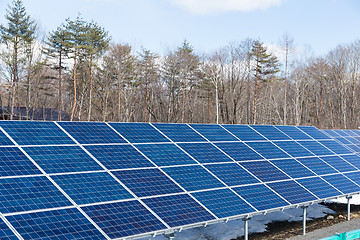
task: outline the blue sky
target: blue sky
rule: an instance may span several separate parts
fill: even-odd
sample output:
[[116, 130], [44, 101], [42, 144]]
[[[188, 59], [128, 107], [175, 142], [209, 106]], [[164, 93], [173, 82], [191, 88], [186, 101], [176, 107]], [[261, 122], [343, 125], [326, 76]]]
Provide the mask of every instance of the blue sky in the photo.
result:
[[[241, 41], [248, 37], [259, 39], [268, 44], [277, 44], [282, 35], [286, 33], [293, 38], [298, 48], [308, 45], [312, 48], [315, 55], [325, 54], [339, 44], [351, 42], [360, 38], [360, 0], [354, 0], [60, 0], [22, 0], [28, 13], [36, 20], [44, 31], [50, 31], [60, 25], [67, 17], [75, 18], [79, 12], [85, 20], [95, 20], [109, 32], [114, 42], [131, 44], [138, 50], [141, 46], [161, 54], [166, 54], [168, 50], [172, 50], [181, 45], [184, 39], [188, 40], [198, 53], [211, 52], [232, 42]], [[0, 0], [0, 23], [5, 23], [4, 15], [7, 6], [12, 0]]]

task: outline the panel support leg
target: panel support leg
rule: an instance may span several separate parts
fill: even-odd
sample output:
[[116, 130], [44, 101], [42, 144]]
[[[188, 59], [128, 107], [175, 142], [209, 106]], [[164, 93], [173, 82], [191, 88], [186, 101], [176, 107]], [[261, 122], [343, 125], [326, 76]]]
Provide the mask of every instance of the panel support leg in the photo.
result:
[[301, 207], [303, 210], [303, 235], [306, 235], [306, 220], [307, 210], [308, 206], [303, 206]]
[[350, 200], [352, 197], [353, 196], [348, 196], [346, 197], [347, 201], [347, 221], [350, 221], [350, 208], [351, 204], [350, 206]]
[[244, 224], [244, 240], [248, 240], [248, 221], [252, 218], [248, 217], [244, 217], [246, 218], [243, 218]]

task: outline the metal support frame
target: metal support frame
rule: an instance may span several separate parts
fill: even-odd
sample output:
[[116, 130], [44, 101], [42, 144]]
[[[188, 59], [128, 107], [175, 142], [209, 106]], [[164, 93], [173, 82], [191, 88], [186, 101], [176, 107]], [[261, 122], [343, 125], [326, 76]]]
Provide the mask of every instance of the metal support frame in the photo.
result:
[[248, 221], [252, 218], [250, 217], [245, 217], [242, 219], [244, 222], [244, 240], [248, 240]]
[[306, 220], [307, 210], [308, 206], [301, 206], [301, 207], [303, 210], [303, 235], [306, 235]]
[[350, 211], [351, 209], [350, 200], [352, 197], [353, 196], [348, 196], [346, 197], [347, 201], [347, 221], [350, 221]]

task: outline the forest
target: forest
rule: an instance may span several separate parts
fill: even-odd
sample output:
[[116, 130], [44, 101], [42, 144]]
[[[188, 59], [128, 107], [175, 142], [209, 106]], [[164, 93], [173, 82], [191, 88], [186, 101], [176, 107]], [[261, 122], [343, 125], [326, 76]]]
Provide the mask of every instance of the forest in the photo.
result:
[[[359, 95], [360, 41], [356, 40], [350, 43], [342, 44], [322, 56], [315, 57], [298, 51], [294, 39], [285, 33], [279, 42], [280, 50], [275, 56], [260, 39], [240, 39], [209, 53], [198, 53], [186, 39], [175, 49], [162, 56], [145, 48], [136, 52], [130, 44], [113, 42], [109, 32], [94, 21], [85, 20], [80, 15], [75, 19], [67, 19], [57, 28], [48, 33], [40, 33], [38, 25], [27, 12], [21, 0], [14, 0], [8, 7], [5, 17], [6, 24], [0, 25], [0, 105], [7, 108], [12, 120], [14, 107], [24, 107], [28, 110], [38, 108], [52, 108], [67, 112], [71, 117], [71, 121], [159, 122], [182, 123], [257, 124], [298, 125], [312, 125], [322, 129], [333, 128], [355, 129], [359, 128], [360, 99]], [[58, 121], [62, 121], [60, 113]]]

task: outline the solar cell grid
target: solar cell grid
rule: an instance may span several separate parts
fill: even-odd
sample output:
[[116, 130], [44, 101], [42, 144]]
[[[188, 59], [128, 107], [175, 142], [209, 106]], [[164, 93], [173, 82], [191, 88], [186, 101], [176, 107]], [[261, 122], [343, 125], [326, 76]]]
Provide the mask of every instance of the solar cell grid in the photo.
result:
[[337, 154], [348, 154], [353, 153], [350, 150], [346, 149], [346, 148], [335, 141], [333, 140], [329, 140], [331, 141], [318, 141], [322, 144]]
[[232, 158], [237, 161], [259, 160], [264, 158], [262, 157], [253, 150], [245, 145], [244, 143], [238, 142], [224, 142], [222, 143], [216, 143], [215, 145], [218, 147]]
[[157, 123], [152, 124], [174, 142], [206, 142], [206, 140], [188, 126], [185, 124], [173, 124]]
[[309, 178], [301, 179], [297, 180], [298, 182], [313, 193], [320, 198], [325, 198], [342, 195], [342, 193], [337, 190], [329, 184], [320, 178], [318, 177], [312, 177], [314, 178]]
[[238, 139], [236, 138], [223, 128], [219, 125], [203, 124], [191, 124], [190, 126], [193, 128], [210, 141], [238, 141]]
[[274, 126], [282, 132], [284, 133], [291, 138], [295, 140], [309, 140], [312, 138], [297, 128], [293, 126]]
[[248, 142], [247, 144], [258, 153], [262, 155], [264, 158], [269, 159], [289, 158], [290, 156], [283, 151], [271, 142]]
[[266, 140], [266, 139], [251, 128], [249, 126], [245, 125], [222, 125], [222, 126], [233, 134], [238, 138], [243, 141], [257, 141]]
[[298, 143], [307, 149], [314, 154], [319, 156], [324, 155], [333, 155], [333, 152], [332, 152], [319, 143], [315, 141], [299, 141]]
[[18, 240], [18, 238], [16, 236], [5, 223], [4, 221], [0, 220], [0, 239], [5, 240]]
[[299, 126], [296, 128], [298, 128], [303, 131], [314, 139], [318, 140], [327, 139], [332, 139], [326, 135], [316, 128], [311, 126]]
[[289, 177], [287, 176], [269, 162], [267, 161], [257, 161], [255, 162], [241, 162], [240, 164], [243, 166], [261, 180], [265, 182], [277, 181], [280, 180], [289, 179]]
[[314, 176], [315, 174], [313, 173], [308, 169], [302, 165], [297, 161], [294, 159], [284, 159], [280, 160], [275, 160], [271, 161], [272, 163], [278, 167], [287, 174], [293, 178], [305, 177], [310, 176]]
[[225, 155], [223, 152], [210, 143], [179, 143], [178, 145], [198, 161], [198, 162], [203, 163], [207, 163], [226, 162], [233, 162], [233, 160]]
[[278, 141], [274, 142], [274, 144], [281, 148], [285, 152], [293, 157], [301, 157], [310, 156], [314, 156], [314, 154], [313, 154], [309, 151], [296, 142], [294, 141]]
[[359, 192], [360, 191], [360, 187], [351, 181], [342, 174], [335, 174], [337, 175], [333, 175], [323, 176], [324, 179], [335, 187], [343, 193], [346, 194], [357, 192]]
[[265, 137], [270, 140], [290, 140], [290, 138], [280, 131], [273, 126], [267, 125], [250, 125], [250, 126]]
[[334, 168], [330, 166], [318, 157], [307, 157], [305, 158], [297, 158], [297, 160], [306, 166], [314, 172], [319, 175], [336, 173], [337, 172]]
[[354, 155], [342, 155], [341, 157], [350, 163], [354, 166], [358, 168], [359, 170], [360, 168], [360, 157], [358, 155], [352, 154]]
[[323, 160], [329, 164], [333, 167], [340, 172], [344, 172], [357, 170], [357, 169], [339, 157], [337, 156], [328, 156], [326, 157], [319, 157]]

